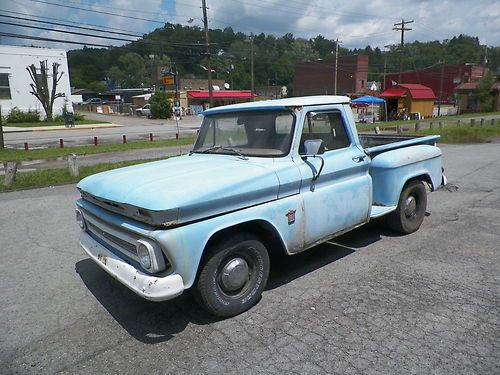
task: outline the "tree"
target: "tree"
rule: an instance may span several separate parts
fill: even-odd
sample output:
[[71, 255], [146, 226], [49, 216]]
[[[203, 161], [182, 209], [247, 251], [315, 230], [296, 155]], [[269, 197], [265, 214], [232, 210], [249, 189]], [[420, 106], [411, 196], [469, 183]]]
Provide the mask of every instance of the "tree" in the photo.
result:
[[86, 88], [97, 93], [101, 93], [105, 91], [106, 91], [106, 85], [101, 81], [93, 81], [88, 84]]
[[493, 97], [491, 94], [491, 88], [493, 84], [493, 79], [491, 75], [487, 74], [480, 79], [478, 86], [475, 91], [476, 97], [479, 105], [482, 112], [487, 112], [492, 111], [493, 105]]
[[170, 101], [166, 92], [164, 91], [158, 91], [153, 95], [152, 95], [149, 101], [151, 112], [153, 118], [159, 118], [166, 119], [170, 118], [172, 114], [172, 110]]
[[138, 54], [134, 52], [129, 52], [122, 56], [118, 59], [119, 67], [121, 71], [124, 75], [123, 84], [122, 88], [134, 88], [144, 86], [144, 84], [148, 84], [150, 82], [150, 78], [148, 77], [145, 59]]
[[37, 73], [37, 69], [34, 64], [31, 65], [26, 68], [29, 73], [33, 83], [30, 83], [31, 89], [30, 93], [36, 97], [40, 101], [45, 112], [47, 121], [51, 121], [53, 116], [53, 104], [56, 99], [61, 97], [65, 97], [65, 93], [56, 93], [58, 83], [62, 77], [63, 72], [59, 72], [59, 64], [55, 62], [52, 63], [52, 84], [50, 89], [49, 86], [49, 77], [48, 73], [47, 60], [43, 61], [40, 61], [40, 74]]

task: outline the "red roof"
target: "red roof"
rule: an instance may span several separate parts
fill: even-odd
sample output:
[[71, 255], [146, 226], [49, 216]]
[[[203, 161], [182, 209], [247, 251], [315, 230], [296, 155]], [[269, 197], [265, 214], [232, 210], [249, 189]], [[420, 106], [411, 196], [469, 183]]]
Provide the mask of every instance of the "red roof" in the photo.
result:
[[406, 90], [396, 89], [389, 89], [380, 94], [380, 97], [399, 97], [403, 96], [406, 92]]
[[419, 84], [398, 84], [397, 87], [401, 87], [408, 90], [413, 99], [436, 99], [436, 97], [432, 89], [426, 86]]
[[[213, 91], [213, 97], [216, 98], [251, 98], [252, 96], [251, 92], [249, 91], [233, 91], [227, 90], [229, 91]], [[195, 98], [209, 98], [209, 92], [207, 91], [188, 91], [187, 93], [190, 97]], [[255, 93], [253, 96], [256, 97]]]
[[466, 83], [462, 83], [457, 86], [456, 86], [455, 90], [474, 90], [477, 88], [478, 84], [478, 82], [464, 82]]

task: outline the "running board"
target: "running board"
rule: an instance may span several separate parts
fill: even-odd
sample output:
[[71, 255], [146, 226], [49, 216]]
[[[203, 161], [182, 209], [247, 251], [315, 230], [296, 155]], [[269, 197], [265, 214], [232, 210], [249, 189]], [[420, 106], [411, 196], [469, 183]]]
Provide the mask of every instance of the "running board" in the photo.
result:
[[382, 206], [372, 205], [370, 219], [371, 217], [371, 219], [380, 217], [389, 213], [395, 210], [396, 210], [397, 206]]

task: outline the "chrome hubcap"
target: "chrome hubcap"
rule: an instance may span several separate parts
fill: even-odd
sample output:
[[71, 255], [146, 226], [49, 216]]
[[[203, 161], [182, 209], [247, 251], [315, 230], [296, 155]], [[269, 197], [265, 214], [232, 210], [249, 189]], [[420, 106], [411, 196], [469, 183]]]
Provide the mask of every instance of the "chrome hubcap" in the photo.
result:
[[406, 200], [405, 203], [404, 212], [407, 218], [415, 215], [416, 211], [417, 204], [416, 200], [413, 196], [409, 196]]
[[248, 279], [249, 274], [249, 270], [248, 263], [242, 258], [238, 257], [230, 260], [222, 269], [221, 279], [222, 287], [227, 291], [235, 291], [239, 289], [244, 286]]

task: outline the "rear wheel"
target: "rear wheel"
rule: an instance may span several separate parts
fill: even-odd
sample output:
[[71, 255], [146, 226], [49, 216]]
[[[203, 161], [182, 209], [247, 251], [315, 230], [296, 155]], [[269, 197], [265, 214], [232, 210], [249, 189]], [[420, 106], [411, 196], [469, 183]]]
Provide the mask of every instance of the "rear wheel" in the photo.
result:
[[418, 230], [423, 221], [425, 215], [427, 203], [427, 196], [425, 187], [422, 181], [414, 180], [408, 183], [404, 188], [400, 196], [397, 209], [388, 216], [388, 224], [390, 228], [398, 232], [406, 234], [412, 233]]
[[239, 234], [220, 242], [211, 250], [206, 260], [203, 264], [194, 291], [197, 300], [208, 312], [221, 317], [228, 317], [236, 315], [249, 309], [258, 302], [267, 282], [270, 265], [268, 251], [261, 241], [253, 235], [247, 234]]

